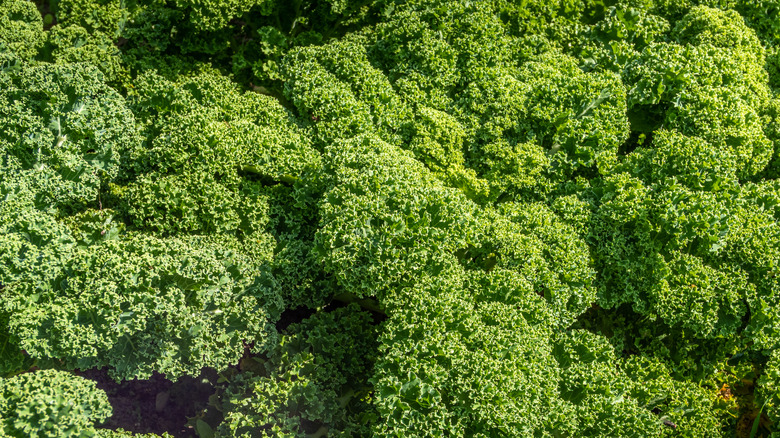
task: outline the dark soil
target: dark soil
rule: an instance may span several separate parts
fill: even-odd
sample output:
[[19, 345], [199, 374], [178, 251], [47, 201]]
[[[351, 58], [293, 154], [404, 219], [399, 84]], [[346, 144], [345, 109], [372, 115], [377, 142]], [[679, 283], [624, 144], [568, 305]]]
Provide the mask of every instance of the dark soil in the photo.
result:
[[139, 380], [125, 381], [118, 383], [109, 377], [105, 369], [92, 369], [76, 373], [82, 376], [95, 381], [98, 387], [106, 392], [114, 411], [112, 416], [99, 427], [110, 429], [122, 429], [138, 433], [150, 433], [161, 434], [166, 432], [175, 437], [193, 437], [197, 436], [193, 427], [187, 425], [188, 419], [196, 416], [207, 407], [209, 396], [214, 393], [214, 387], [208, 382], [216, 380], [216, 371], [205, 371], [197, 378], [185, 376], [173, 382], [156, 373], [147, 380]]

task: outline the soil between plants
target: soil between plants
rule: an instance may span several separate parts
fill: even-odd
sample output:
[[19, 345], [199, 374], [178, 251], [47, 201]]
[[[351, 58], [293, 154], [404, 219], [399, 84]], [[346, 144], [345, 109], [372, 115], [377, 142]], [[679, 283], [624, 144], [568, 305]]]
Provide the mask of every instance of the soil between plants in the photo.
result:
[[162, 375], [156, 373], [147, 380], [132, 380], [117, 382], [109, 377], [106, 369], [92, 369], [84, 371], [77, 371], [76, 374], [95, 381], [98, 387], [105, 391], [113, 408], [113, 415], [98, 427], [110, 429], [121, 429], [138, 433], [153, 433], [157, 434], [168, 433], [176, 438], [193, 437], [197, 436], [193, 427], [187, 425], [188, 418], [194, 417], [207, 406], [209, 396], [214, 393], [214, 388], [209, 382], [211, 375], [217, 376], [214, 371], [205, 371], [198, 379], [186, 376], [173, 383]]

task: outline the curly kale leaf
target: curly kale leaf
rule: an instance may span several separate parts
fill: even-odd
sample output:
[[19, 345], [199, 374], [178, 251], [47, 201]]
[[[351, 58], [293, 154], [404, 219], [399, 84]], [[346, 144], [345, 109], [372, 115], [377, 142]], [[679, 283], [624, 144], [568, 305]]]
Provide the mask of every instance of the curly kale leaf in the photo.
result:
[[4, 85], [0, 90], [0, 118], [3, 122], [0, 132], [0, 150], [6, 156], [4, 166], [12, 174], [26, 180], [35, 193], [37, 203], [68, 213], [100, 205], [99, 192], [105, 183], [118, 177], [122, 160], [140, 141], [133, 116], [121, 95], [106, 85], [99, 70], [89, 64], [75, 64], [61, 65], [41, 64], [26, 66], [20, 70], [0, 73]]
[[227, 436], [238, 436], [260, 430], [260, 436], [278, 436], [305, 437], [305, 433], [352, 436], [370, 434], [370, 422], [376, 419], [376, 413], [369, 400], [371, 391], [368, 381], [376, 352], [376, 330], [368, 313], [360, 310], [356, 303], [330, 312], [320, 312], [305, 320], [288, 328], [286, 334], [280, 336], [280, 342], [269, 349], [268, 358], [259, 369], [260, 376], [245, 372], [232, 378], [223, 398], [222, 406], [228, 413], [224, 422], [220, 424], [218, 432]]
[[43, 20], [34, 3], [23, 0], [2, 0], [0, 4], [0, 53], [7, 51], [15, 55], [21, 60], [31, 60], [37, 56], [45, 41], [46, 36], [43, 30]]
[[137, 234], [76, 250], [51, 282], [49, 290], [36, 291], [29, 282], [19, 282], [7, 288], [3, 308], [10, 313], [10, 332], [19, 337], [21, 346], [32, 356], [43, 360], [60, 358], [67, 366], [81, 368], [110, 366], [113, 377], [120, 379], [148, 377], [154, 370], [172, 377], [196, 374], [205, 366], [221, 369], [238, 360], [247, 341], [260, 350], [275, 334], [272, 324], [284, 309], [274, 280], [266, 267], [270, 255], [269, 242], [241, 243], [228, 237], [197, 237], [161, 239]]
[[0, 431], [11, 437], [28, 437], [32, 438], [57, 437], [72, 437], [85, 438], [95, 436], [95, 425], [103, 421], [111, 415], [112, 409], [104, 392], [96, 387], [96, 383], [63, 371], [49, 370], [42, 370], [18, 375], [8, 379], [0, 379]]

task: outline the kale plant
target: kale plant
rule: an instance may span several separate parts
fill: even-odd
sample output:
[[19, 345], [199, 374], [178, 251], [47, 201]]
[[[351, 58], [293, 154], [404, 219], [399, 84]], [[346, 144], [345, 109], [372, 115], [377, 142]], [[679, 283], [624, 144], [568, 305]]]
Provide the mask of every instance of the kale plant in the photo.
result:
[[[167, 1], [102, 0], [0, 1], [0, 379], [0, 423], [10, 436], [145, 436], [99, 428], [108, 411], [102, 394], [74, 374], [101, 367], [116, 380], [219, 374], [209, 406], [189, 420], [200, 436], [554, 437], [567, 436], [769, 436], [780, 432], [780, 227], [780, 33], [778, 0], [592, 1], [293, 0]], [[61, 409], [38, 403], [36, 397], [53, 398]]]

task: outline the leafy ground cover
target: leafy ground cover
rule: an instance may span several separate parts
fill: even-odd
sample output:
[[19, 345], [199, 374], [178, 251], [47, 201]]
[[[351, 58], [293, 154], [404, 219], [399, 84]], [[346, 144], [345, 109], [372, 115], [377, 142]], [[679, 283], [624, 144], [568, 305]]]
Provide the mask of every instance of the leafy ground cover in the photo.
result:
[[528, 0], [293, 0], [196, 1], [192, 0], [0, 0], [0, 436], [401, 437], [780, 437], [780, 36], [780, 3], [774, 0]]

